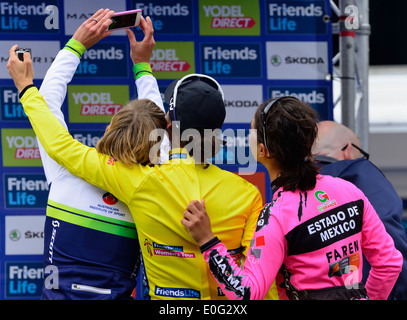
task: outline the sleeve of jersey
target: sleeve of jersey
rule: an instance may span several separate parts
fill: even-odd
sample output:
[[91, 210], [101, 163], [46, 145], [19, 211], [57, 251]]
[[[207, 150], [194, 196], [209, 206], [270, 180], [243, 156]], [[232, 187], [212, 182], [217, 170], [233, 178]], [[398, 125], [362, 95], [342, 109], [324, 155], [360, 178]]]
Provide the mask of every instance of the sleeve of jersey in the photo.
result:
[[247, 258], [250, 247], [250, 242], [252, 238], [255, 231], [258, 218], [263, 206], [263, 201], [260, 193], [257, 188], [254, 187], [253, 197], [245, 200], [250, 200], [251, 205], [250, 209], [250, 214], [249, 214], [245, 225], [241, 242], [241, 245], [243, 249], [243, 255]]
[[[256, 187], [257, 194], [255, 200], [252, 201], [252, 205], [251, 212], [247, 220], [244, 231], [242, 239], [242, 247], [246, 249], [243, 252], [244, 257], [247, 258], [250, 248], [250, 243], [256, 228], [256, 226], [260, 212], [262, 211], [263, 203], [262, 197], [260, 193]], [[266, 300], [278, 300], [279, 298], [276, 282], [277, 281], [273, 281], [273, 283], [264, 298]]]
[[[65, 128], [67, 127], [61, 107], [65, 98], [67, 89], [67, 84], [71, 81], [80, 61], [79, 57], [67, 50], [61, 50], [58, 54], [45, 76], [39, 91], [44, 98], [50, 110]], [[66, 171], [66, 169], [57, 163], [51, 158], [47, 154], [39, 141], [38, 144], [45, 173], [48, 183], [51, 183], [55, 177], [61, 173]]]
[[369, 298], [373, 300], [386, 300], [388, 297], [401, 271], [403, 260], [401, 253], [395, 248], [393, 240], [386, 231], [384, 226], [379, 217], [366, 197], [364, 200], [364, 210], [362, 236], [362, 250], [371, 266], [371, 270], [366, 283], [366, 288]]
[[264, 214], [268, 216], [268, 209], [262, 211], [259, 217], [259, 223], [254, 236], [251, 241], [251, 247], [249, 251], [249, 255], [244, 264], [244, 269], [241, 269], [233, 260], [228, 253], [226, 248], [221, 242], [203, 252], [203, 254], [212, 274], [229, 300], [262, 300], [272, 285], [277, 273], [283, 262], [286, 245], [284, 235], [278, 221], [275, 217], [269, 217], [264, 220]]
[[27, 90], [21, 99], [21, 102], [35, 132], [39, 140], [48, 154], [59, 164], [67, 168], [69, 172], [82, 178], [94, 185], [110, 192], [127, 204], [137, 182], [134, 174], [138, 175], [134, 170], [140, 169], [139, 166], [133, 166], [131, 175], [126, 169], [126, 166], [115, 163], [114, 159], [106, 155], [97, 153], [96, 149], [86, 146], [75, 140], [50, 111], [44, 99], [36, 88], [32, 87]]
[[[165, 112], [161, 95], [159, 91], [158, 85], [156, 80], [154, 76], [146, 74], [147, 75], [143, 75], [136, 80], [136, 83], [138, 95], [138, 99], [148, 99], [152, 101], [164, 112]], [[170, 143], [167, 133], [163, 131], [163, 141], [160, 147], [160, 162], [163, 163], [169, 159]]]
[[140, 77], [135, 81], [137, 87], [138, 97], [140, 99], [148, 99], [152, 101], [164, 112], [165, 112], [160, 92], [159, 91], [158, 85], [156, 80], [154, 76], [150, 75], [144, 75]]

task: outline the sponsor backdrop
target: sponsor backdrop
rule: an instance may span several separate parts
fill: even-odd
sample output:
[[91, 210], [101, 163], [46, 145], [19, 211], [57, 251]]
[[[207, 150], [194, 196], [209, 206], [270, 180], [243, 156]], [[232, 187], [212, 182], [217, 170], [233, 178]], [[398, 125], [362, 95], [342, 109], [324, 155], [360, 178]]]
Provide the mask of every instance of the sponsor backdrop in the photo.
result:
[[[151, 17], [154, 23], [156, 44], [151, 63], [162, 93], [172, 80], [194, 72], [203, 73], [214, 76], [224, 88], [227, 111], [226, 121], [223, 129], [228, 143], [215, 159], [216, 163], [230, 171], [243, 174], [255, 163], [248, 146], [250, 122], [257, 107], [267, 98], [292, 95], [307, 102], [315, 108], [323, 119], [332, 119], [332, 54], [330, 10], [329, 0], [309, 1], [184, 0], [114, 0], [85, 1], [81, 0], [0, 0], [0, 125], [1, 136], [0, 183], [0, 299], [40, 299], [44, 273], [42, 266], [43, 228], [48, 190], [34, 134], [19, 101], [18, 94], [6, 69], [9, 48], [16, 43], [21, 47], [31, 48], [35, 72], [35, 83], [38, 87], [58, 52], [70, 38], [80, 24], [99, 8], [107, 7], [118, 12], [138, 8]], [[95, 146], [111, 117], [129, 100], [137, 97], [131, 66], [128, 41], [124, 31], [117, 31], [85, 53], [73, 79], [62, 107], [70, 130], [75, 139], [90, 146]], [[258, 187], [265, 201], [270, 201], [270, 182], [264, 167], [257, 166], [255, 174], [241, 175]], [[141, 30], [135, 29], [136, 37], [141, 37]]]

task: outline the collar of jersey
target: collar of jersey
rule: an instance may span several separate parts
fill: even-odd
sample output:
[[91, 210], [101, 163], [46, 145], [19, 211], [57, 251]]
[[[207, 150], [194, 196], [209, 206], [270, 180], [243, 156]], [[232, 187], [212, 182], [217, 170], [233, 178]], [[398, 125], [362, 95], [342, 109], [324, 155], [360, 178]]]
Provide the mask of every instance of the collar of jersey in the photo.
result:
[[181, 159], [191, 161], [193, 161], [193, 159], [189, 154], [185, 148], [173, 148], [169, 153], [169, 160]]

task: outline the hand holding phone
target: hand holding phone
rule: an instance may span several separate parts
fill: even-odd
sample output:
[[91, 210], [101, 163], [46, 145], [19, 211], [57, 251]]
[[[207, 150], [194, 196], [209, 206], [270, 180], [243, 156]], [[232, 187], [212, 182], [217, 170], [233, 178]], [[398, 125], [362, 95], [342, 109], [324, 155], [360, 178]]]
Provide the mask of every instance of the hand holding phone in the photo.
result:
[[110, 19], [113, 21], [109, 26], [107, 30], [107, 31], [111, 31], [130, 28], [138, 26], [140, 22], [140, 18], [142, 13], [142, 9], [135, 9], [137, 10], [133, 10], [115, 13], [113, 17]]
[[144, 35], [143, 41], [136, 41], [136, 37], [132, 30], [126, 29], [127, 34], [129, 39], [130, 49], [130, 56], [134, 65], [141, 62], [149, 62], [153, 51], [155, 46], [155, 41], [153, 36], [154, 30], [153, 26], [152, 21], [148, 15], [145, 20], [144, 17], [141, 17], [139, 26]]
[[20, 61], [24, 61], [24, 54], [25, 52], [29, 52], [31, 57], [31, 49], [29, 48], [17, 48], [15, 51], [16, 54]]
[[81, 24], [75, 32], [72, 37], [74, 39], [81, 43], [86, 49], [88, 49], [97, 43], [111, 34], [111, 32], [106, 32], [106, 30], [111, 23], [111, 19], [115, 13], [114, 11], [107, 9], [101, 8], [94, 14], [88, 19]]
[[[8, 71], [13, 80], [16, 87], [20, 93], [28, 85], [33, 84], [34, 72], [32, 63], [31, 59], [23, 62], [19, 61], [22, 59], [18, 57], [19, 54], [18, 45], [13, 45], [9, 51], [9, 57], [8, 61], [7, 66]], [[30, 52], [29, 49], [21, 49], [21, 51]]]

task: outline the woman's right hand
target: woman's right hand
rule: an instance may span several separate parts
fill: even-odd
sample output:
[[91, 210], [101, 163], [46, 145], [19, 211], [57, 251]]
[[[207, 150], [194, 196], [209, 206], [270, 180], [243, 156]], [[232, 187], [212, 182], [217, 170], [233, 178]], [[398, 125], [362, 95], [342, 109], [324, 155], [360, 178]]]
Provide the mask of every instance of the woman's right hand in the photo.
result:
[[214, 238], [211, 228], [210, 219], [207, 213], [205, 207], [205, 203], [203, 199], [201, 202], [194, 200], [189, 203], [184, 213], [184, 217], [181, 222], [189, 231], [191, 235], [200, 247], [201, 246]]

